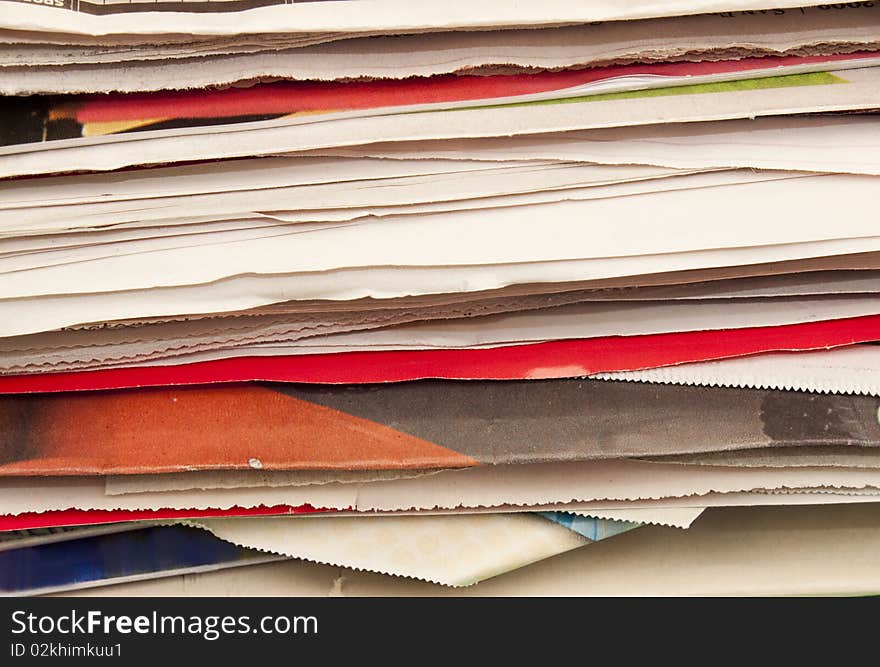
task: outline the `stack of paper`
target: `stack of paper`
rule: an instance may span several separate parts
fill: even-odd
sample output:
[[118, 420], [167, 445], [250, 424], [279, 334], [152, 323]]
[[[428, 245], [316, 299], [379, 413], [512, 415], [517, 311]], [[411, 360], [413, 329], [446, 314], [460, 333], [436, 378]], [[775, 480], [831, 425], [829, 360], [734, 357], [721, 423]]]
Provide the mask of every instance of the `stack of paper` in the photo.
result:
[[875, 2], [820, 5], [801, 0], [553, 1], [531, 4], [348, 0], [336, 3], [186, 2], [0, 0], [0, 344], [0, 555], [6, 593], [32, 593], [294, 558], [462, 587], [651, 523], [679, 536], [709, 507], [861, 504], [873, 510], [880, 488], [880, 240], [874, 209], [880, 169], [880, 12]]

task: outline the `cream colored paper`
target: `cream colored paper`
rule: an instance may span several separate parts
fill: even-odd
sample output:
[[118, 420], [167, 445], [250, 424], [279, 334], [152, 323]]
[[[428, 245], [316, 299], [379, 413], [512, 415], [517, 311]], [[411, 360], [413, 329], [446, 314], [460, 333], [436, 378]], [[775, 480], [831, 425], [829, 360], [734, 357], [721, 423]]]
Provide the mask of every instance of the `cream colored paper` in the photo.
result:
[[451, 595], [496, 596], [650, 595], [667, 596], [696, 595], [874, 595], [880, 586], [876, 555], [880, 547], [880, 513], [874, 504], [848, 506], [737, 508], [709, 511], [687, 531], [647, 527], [496, 577], [468, 588], [454, 589], [411, 580], [293, 560], [273, 564], [193, 576], [183, 576], [89, 590], [65, 595], [84, 596], [110, 595], [227, 596], [334, 596]]
[[575, 511], [571, 513], [596, 518], [618, 521], [625, 521], [674, 527], [685, 529], [690, 527], [693, 523], [703, 512], [704, 508], [670, 508], [666, 509], [660, 508], [655, 509], [650, 508], [638, 509]]
[[[310, 272], [369, 266], [448, 266], [537, 262], [573, 259], [604, 258], [760, 246], [872, 236], [878, 230], [871, 209], [875, 199], [873, 178], [844, 175], [824, 175], [605, 199], [424, 216], [402, 216], [302, 233], [282, 232], [268, 238], [105, 258], [0, 275], [0, 292], [7, 299], [54, 294], [92, 293], [207, 283], [235, 275]], [[833, 207], [836, 225], [826, 224]], [[466, 228], [466, 243], [461, 243], [461, 229]]]
[[[100, 228], [105, 226], [161, 224], [172, 226], [194, 220], [244, 220], [272, 215], [276, 211], [307, 212], [299, 215], [303, 222], [320, 222], [326, 220], [319, 212], [323, 209], [365, 209], [340, 216], [343, 220], [371, 216], [378, 207], [387, 215], [409, 213], [409, 209], [399, 207], [450, 201], [463, 201], [462, 208], [478, 199], [561, 190], [585, 190], [572, 198], [593, 199], [718, 185], [788, 179], [797, 176], [786, 172], [749, 173], [744, 170], [728, 170], [686, 177], [690, 172], [651, 167], [622, 168], [560, 163], [513, 163], [509, 164], [447, 161], [465, 167], [458, 170], [448, 167], [434, 174], [429, 164], [426, 172], [387, 178], [378, 169], [376, 177], [319, 184], [296, 185], [204, 194], [194, 193], [95, 203], [44, 205], [39, 204], [0, 211], [0, 233], [22, 235]], [[565, 199], [567, 195], [561, 192], [549, 201]], [[332, 174], [332, 162], [323, 168]], [[235, 180], [236, 174], [231, 172], [226, 179]], [[168, 180], [176, 181], [171, 173]]]
[[[415, 76], [425, 77], [453, 73], [500, 73], [589, 67], [671, 60], [712, 60], [785, 54], [802, 55], [880, 51], [877, 15], [861, 25], [853, 25], [854, 12], [821, 12], [813, 9], [809, 28], [802, 29], [796, 16], [789, 14], [786, 26], [772, 25], [766, 34], [753, 32], [764, 17], [734, 17], [705, 16], [527, 30], [442, 33], [360, 39], [282, 50], [286, 44], [259, 45], [237, 44], [206, 50], [195, 42], [192, 51], [152, 47], [125, 50], [68, 52], [66, 63], [57, 48], [0, 49], [0, 93], [10, 95], [129, 92], [203, 88], [264, 79], [326, 80], [369, 78], [397, 79]], [[596, 92], [654, 87], [662, 83], [634, 79], [595, 87]]]
[[624, 20], [739, 10], [766, 9], [770, 6], [797, 7], [816, 5], [810, 0], [772, 0], [772, 6], [765, 0], [594, 0], [586, 4], [573, 0], [546, 0], [539, 4], [531, 3], [512, 5], [502, 0], [485, 0], [478, 5], [460, 0], [423, 2], [416, 5], [404, 0], [348, 0], [344, 12], [322, 3], [308, 3], [212, 13], [189, 13], [182, 2], [180, 12], [172, 14], [174, 22], [169, 24], [169, 13], [137, 12], [96, 16], [47, 9], [38, 5], [27, 5], [3, 0], [0, 28], [25, 31], [60, 32], [87, 35], [162, 35], [168, 33], [203, 35], [236, 35], [246, 33], [301, 33], [416, 32], [453, 29], [553, 25], [599, 21]]
[[192, 490], [268, 487], [294, 487], [338, 483], [368, 483], [418, 477], [435, 474], [442, 470], [310, 470], [268, 471], [246, 470], [206, 473], [199, 471], [176, 473], [162, 473], [138, 475], [110, 475], [105, 478], [105, 493], [109, 496], [122, 495], [134, 493]]
[[734, 359], [688, 364], [638, 371], [599, 374], [593, 377], [606, 380], [770, 389], [808, 391], [826, 393], [880, 395], [880, 346], [858, 345], [839, 349], [790, 353], [772, 353]]
[[[880, 471], [865, 469], [798, 468], [790, 470], [753, 468], [734, 469], [624, 460], [599, 462], [492, 466], [436, 474], [418, 478], [361, 484], [326, 484], [304, 487], [246, 488], [117, 495], [106, 496], [104, 479], [99, 477], [41, 478], [4, 478], [0, 487], [0, 510], [4, 515], [74, 508], [83, 509], [192, 509], [311, 504], [316, 507], [350, 508], [362, 511], [389, 511], [467, 507], [527, 506], [600, 501], [698, 497], [710, 493], [724, 493], [776, 488], [827, 487], [859, 488], [880, 485]], [[685, 503], [681, 506], [708, 506]]]
[[[48, 66], [109, 65], [119, 62], [163, 60], [210, 56], [200, 63], [204, 69], [226, 56], [277, 52], [284, 65], [283, 74], [295, 78], [326, 79], [440, 74], [490, 65], [555, 68], [619, 61], [721, 56], [764, 55], [806, 50], [817, 45], [843, 50], [857, 45], [865, 51], [876, 39], [874, 11], [826, 11], [810, 8], [803, 10], [723, 16], [712, 14], [651, 20], [565, 26], [541, 29], [443, 32], [387, 37], [349, 38], [345, 42], [287, 48], [310, 41], [294, 34], [239, 35], [215, 38], [181, 36], [190, 42], [171, 42], [172, 35], [154, 37], [151, 44], [118, 44], [110, 46], [68, 44], [62, 48], [8, 32], [0, 34], [0, 66]], [[241, 78], [267, 72], [241, 59], [227, 65]], [[126, 73], [144, 90], [157, 83], [144, 77], [133, 77], [130, 68]], [[157, 71], [159, 82], [181, 86], [180, 72], [176, 80]], [[201, 86], [223, 81], [204, 77]], [[200, 73], [185, 71], [183, 81]], [[97, 72], [93, 72], [91, 86], [96, 85]], [[334, 39], [329, 32], [320, 39]]]
[[590, 543], [588, 539], [564, 527], [537, 516], [525, 514], [467, 515], [388, 517], [316, 517], [304, 520], [289, 520], [284, 518], [212, 519], [187, 521], [186, 525], [199, 527], [232, 544], [312, 561], [416, 578], [453, 586], [464, 586]]
[[807, 259], [827, 259], [832, 256], [880, 251], [880, 237], [723, 250], [716, 250], [595, 260], [537, 262], [486, 267], [461, 266], [443, 267], [351, 269], [331, 272], [261, 276], [241, 276], [202, 286], [0, 300], [0, 336], [24, 335], [84, 323], [149, 317], [158, 318], [196, 313], [220, 313], [287, 302], [294, 296], [301, 300], [349, 300], [367, 297], [382, 299], [419, 295], [446, 295], [489, 291], [517, 285], [554, 284], [577, 281], [617, 279], [639, 283], [639, 276], [714, 268], [741, 275], [752, 265]]
[[433, 349], [477, 347], [618, 335], [642, 335], [686, 331], [731, 329], [782, 325], [861, 316], [880, 313], [880, 298], [843, 296], [835, 298], [805, 298], [762, 300], [737, 300], [721, 305], [713, 301], [655, 302], [605, 302], [564, 305], [550, 309], [408, 324], [362, 332], [332, 334], [307, 338], [284, 345], [271, 345], [275, 351], [289, 347], [309, 350], [313, 345], [324, 349], [337, 347], [341, 350], [379, 348], [386, 349]]
[[838, 116], [770, 117], [718, 122], [672, 123], [523, 136], [400, 142], [321, 150], [315, 153], [328, 156], [375, 157], [402, 159], [519, 160], [561, 160], [616, 165], [645, 164], [676, 168], [744, 168], [794, 170], [880, 175], [880, 141], [877, 136], [880, 123], [875, 116]]

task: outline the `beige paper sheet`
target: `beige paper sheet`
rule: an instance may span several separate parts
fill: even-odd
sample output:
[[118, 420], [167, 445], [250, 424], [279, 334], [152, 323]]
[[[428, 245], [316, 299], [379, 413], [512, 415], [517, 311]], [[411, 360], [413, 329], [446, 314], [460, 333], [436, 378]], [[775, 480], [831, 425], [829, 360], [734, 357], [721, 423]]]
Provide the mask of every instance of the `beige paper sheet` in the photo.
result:
[[573, 514], [609, 520], [626, 521], [681, 528], [689, 528], [693, 523], [703, 512], [704, 508], [670, 508], [666, 509], [660, 508], [644, 508], [642, 509], [600, 510], [586, 511], [572, 511]]
[[[237, 275], [327, 271], [349, 267], [477, 265], [653, 255], [725, 248], [737, 248], [873, 236], [878, 231], [870, 209], [874, 199], [874, 181], [869, 176], [823, 175], [667, 192], [580, 202], [567, 202], [482, 211], [390, 218], [304, 233], [280, 232], [267, 238], [109, 257], [0, 275], [0, 292], [7, 299], [54, 294], [91, 293], [206, 283]], [[838, 222], [832, 227], [826, 224], [832, 205]], [[461, 227], [467, 228], [467, 243], [460, 243]], [[533, 222], [541, 218], [540, 233]]]
[[236, 596], [336, 596], [449, 595], [496, 596], [649, 595], [670, 596], [693, 595], [874, 595], [880, 587], [880, 572], [876, 566], [876, 555], [880, 547], [880, 508], [876, 505], [730, 508], [710, 510], [687, 531], [648, 526], [459, 590], [416, 581], [294, 560], [224, 572], [184, 576], [64, 594], [73, 596], [126, 595], [186, 596], [191, 595]]
[[376, 157], [400, 159], [521, 160], [549, 160], [580, 161], [610, 165], [646, 164], [675, 168], [747, 168], [871, 174], [880, 175], [880, 143], [877, 130], [880, 120], [874, 115], [842, 115], [834, 116], [768, 117], [745, 120], [661, 124], [616, 128], [587, 130], [528, 136], [496, 137], [484, 139], [451, 139], [435, 141], [410, 141], [321, 150], [314, 154], [345, 157]]
[[880, 346], [860, 345], [838, 349], [792, 353], [774, 353], [741, 358], [681, 365], [649, 370], [600, 374], [593, 377], [606, 380], [752, 388], [762, 388], [848, 394], [880, 395]]
[[865, 238], [722, 250], [715, 250], [595, 260], [557, 261], [494, 265], [490, 267], [459, 266], [441, 267], [351, 269], [320, 273], [239, 276], [207, 285], [115, 292], [49, 296], [0, 300], [0, 336], [25, 335], [80, 324], [129, 319], [178, 317], [193, 313], [215, 313], [236, 311], [287, 302], [294, 296], [299, 300], [337, 300], [341, 303], [368, 297], [379, 300], [422, 295], [446, 295], [497, 290], [517, 285], [528, 286], [614, 279], [617, 284], [644, 284], [642, 276], [678, 273], [722, 268], [727, 275], [749, 275], [749, 266], [805, 260], [829, 262], [831, 267], [838, 266], [836, 256], [880, 252], [880, 237]]
[[[86, 509], [216, 508], [311, 504], [316, 507], [351, 508], [363, 511], [389, 511], [421, 509], [518, 505], [525, 506], [615, 500], [697, 497], [703, 494], [737, 492], [761, 489], [812, 487], [817, 486], [855, 488], [880, 485], [880, 470], [812, 468], [783, 469], [763, 468], [740, 469], [624, 461], [483, 467], [453, 472], [444, 472], [415, 479], [357, 484], [327, 484], [298, 487], [222, 489], [131, 494], [116, 496], [106, 496], [104, 478], [90, 477], [68, 478], [5, 478], [0, 486], [0, 514], [13, 514], [73, 508]], [[708, 506], [701, 501], [696, 505], [685, 502], [682, 506]]]
[[803, 55], [877, 50], [877, 24], [880, 18], [875, 12], [841, 11], [829, 12], [809, 7], [804, 13], [707, 15], [521, 30], [467, 31], [362, 38], [287, 49], [290, 37], [279, 35], [193, 42], [187, 50], [178, 44], [107, 48], [15, 44], [0, 49], [0, 91], [8, 95], [43, 93], [141, 91], [205, 87], [270, 78], [321, 80], [423, 76], [461, 72], [500, 72], [594, 66], [663, 60], [700, 60], [786, 54]]
[[[442, 211], [444, 202], [463, 202], [460, 207], [496, 208], [505, 206], [505, 196], [517, 204], [523, 196], [563, 191], [550, 198], [550, 202], [568, 198], [595, 199], [710, 186], [788, 179], [797, 175], [785, 172], [763, 172], [759, 174], [736, 170], [728, 170], [705, 174], [651, 167], [621, 168], [559, 163], [514, 163], [445, 161], [471, 168], [454, 171], [447, 167], [443, 172], [432, 174], [430, 165], [425, 174], [383, 178], [379, 169], [376, 178], [311, 185], [287, 186], [222, 193], [151, 197], [96, 203], [44, 206], [39, 204], [0, 211], [0, 233], [10, 236], [47, 234], [105, 227], [158, 225], [175, 226], [193, 221], [245, 220], [264, 217], [293, 222], [343, 222], [377, 214], [387, 215]], [[234, 179], [237, 172], [231, 171], [225, 178]], [[133, 243], [135, 248], [148, 242]], [[481, 203], [483, 199], [500, 200]], [[322, 227], [305, 225], [305, 229]]]
[[[0, 66], [13, 67], [65, 66], [61, 71], [71, 71], [71, 65], [108, 65], [129, 61], [169, 61], [204, 56], [201, 86], [223, 82], [210, 76], [212, 63], [221, 62], [243, 79], [250, 68], [260, 74], [257, 64], [272, 65], [273, 60], [250, 62], [241, 55], [278, 55], [286, 69], [275, 75], [319, 80], [365, 77], [426, 76], [495, 65], [507, 65], [552, 69], [601, 63], [664, 58], [719, 57], [799, 52], [817, 46], [839, 49], [858, 45], [864, 50], [876, 40], [876, 12], [855, 11], [824, 11], [809, 7], [803, 11], [776, 12], [770, 15], [741, 13], [732, 16], [704, 15], [661, 19], [552, 27], [543, 29], [446, 32], [348, 39], [344, 42], [288, 48], [309, 41], [292, 34], [237, 35], [225, 38], [181, 36], [190, 42], [169, 42], [170, 35], [152, 39], [161, 43], [106, 46], [69, 44], [64, 48], [32, 41], [9, 32], [0, 35]], [[180, 86], [200, 72], [184, 72], [183, 81], [166, 76], [175, 70], [157, 71], [159, 82], [126, 71], [134, 80], [132, 90], [147, 90], [162, 83]], [[92, 72], [91, 86], [97, 85], [98, 70]]]
[[315, 517], [309, 520], [265, 519], [217, 519], [186, 521], [187, 525], [201, 528], [232, 544], [312, 561], [415, 578], [453, 586], [464, 586], [590, 543], [587, 538], [541, 517], [525, 514], [484, 514], [468, 515], [389, 517]]
[[76, 35], [161, 35], [169, 33], [201, 35], [234, 35], [250, 33], [296, 33], [423, 32], [446, 29], [554, 25], [600, 21], [625, 20], [739, 10], [766, 9], [770, 6], [783, 7], [801, 7], [819, 4], [808, 0], [762, 0], [665, 0], [661, 3], [651, 0], [592, 0], [587, 4], [573, 0], [546, 0], [539, 4], [519, 4], [512, 6], [503, 0], [484, 0], [477, 6], [459, 0], [413, 4], [402, 0], [348, 1], [345, 13], [324, 4], [269, 7], [209, 14], [179, 13], [172, 27], [162, 14], [138, 12], [94, 16], [72, 12], [46, 12], [44, 7], [19, 4], [3, 0], [0, 28], [23, 31], [69, 33]]

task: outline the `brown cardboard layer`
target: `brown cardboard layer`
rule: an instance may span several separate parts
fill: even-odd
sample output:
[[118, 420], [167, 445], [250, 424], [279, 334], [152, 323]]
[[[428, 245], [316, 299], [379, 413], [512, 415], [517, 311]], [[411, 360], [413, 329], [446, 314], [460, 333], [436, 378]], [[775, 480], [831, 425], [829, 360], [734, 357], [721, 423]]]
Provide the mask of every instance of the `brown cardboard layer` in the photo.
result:
[[260, 467], [265, 470], [335, 469], [340, 470], [453, 468], [497, 464], [576, 461], [708, 452], [793, 445], [880, 446], [880, 426], [875, 418], [880, 398], [787, 392], [626, 383], [573, 379], [494, 382], [432, 381], [376, 385], [239, 385], [0, 397], [1, 475], [146, 473]]

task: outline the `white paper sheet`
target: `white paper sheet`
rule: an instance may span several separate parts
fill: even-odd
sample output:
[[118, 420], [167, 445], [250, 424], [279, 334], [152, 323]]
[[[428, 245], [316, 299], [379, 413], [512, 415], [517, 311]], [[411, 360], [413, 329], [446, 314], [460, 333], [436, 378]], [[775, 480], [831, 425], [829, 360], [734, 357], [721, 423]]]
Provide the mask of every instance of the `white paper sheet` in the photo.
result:
[[17, 299], [0, 299], [0, 336], [13, 336], [52, 330], [77, 324], [135, 318], [176, 316], [191, 313], [216, 313], [240, 310], [298, 299], [350, 300], [371, 297], [378, 299], [417, 295], [457, 294], [498, 289], [510, 286], [593, 280], [720, 267], [729, 267], [880, 251], [880, 237], [782, 245], [592, 260], [540, 262], [476, 267], [469, 266], [354, 269], [316, 273], [258, 276], [240, 276], [204, 286], [183, 287]]
[[[737, 10], [768, 9], [768, 0], [592, 0], [587, 4], [573, 0], [545, 0], [537, 5], [532, 3], [512, 5], [502, 0], [484, 0], [478, 5], [457, 0], [423, 2], [415, 5], [405, 0], [347, 0], [344, 13], [335, 6], [322, 3], [308, 3], [222, 12], [201, 13], [187, 12], [185, 3], [181, 3], [181, 11], [173, 13], [135, 12], [97, 16], [69, 11], [64, 12], [37, 5], [29, 5], [3, 0], [0, 28], [27, 31], [60, 32], [91, 35], [187, 33], [197, 35], [235, 35], [245, 33], [274, 33], [415, 32], [460, 28], [493, 28], [497, 26], [533, 26], [635, 19]], [[816, 5], [812, 0], [772, 0], [772, 5], [778, 7], [798, 7]]]
[[880, 346], [858, 345], [839, 349], [792, 353], [772, 353], [719, 361], [685, 364], [657, 369], [629, 372], [604, 373], [592, 377], [608, 380], [733, 387], [809, 391], [825, 393], [856, 394], [880, 396]]
[[673, 123], [525, 136], [389, 143], [321, 150], [318, 154], [333, 156], [366, 156], [403, 159], [522, 160], [559, 160], [618, 165], [643, 164], [677, 168], [752, 168], [880, 175], [880, 120], [875, 116], [770, 117], [719, 122]]
[[[95, 293], [208, 283], [236, 275], [314, 272], [356, 267], [405, 266], [450, 266], [539, 262], [559, 260], [619, 257], [868, 237], [877, 232], [876, 220], [872, 210], [875, 198], [873, 178], [856, 176], [826, 175], [608, 199], [421, 216], [403, 216], [302, 233], [283, 233], [259, 239], [147, 253], [121, 255], [0, 275], [0, 293], [7, 299], [57, 294]], [[833, 226], [826, 224], [832, 216], [836, 221]]]
[[[166, 492], [105, 496], [105, 480], [101, 477], [38, 477], [4, 478], [0, 487], [0, 510], [4, 515], [74, 508], [85, 509], [218, 508], [310, 504], [315, 507], [348, 508], [364, 511], [389, 511], [467, 507], [525, 506], [612, 500], [628, 501], [667, 498], [698, 498], [706, 494], [807, 487], [848, 488], [880, 487], [880, 470], [836, 468], [729, 468], [650, 463], [628, 460], [481, 467], [440, 473], [419, 478], [360, 484], [329, 484], [294, 487]], [[705, 504], [684, 502], [681, 506], [709, 506]]]

